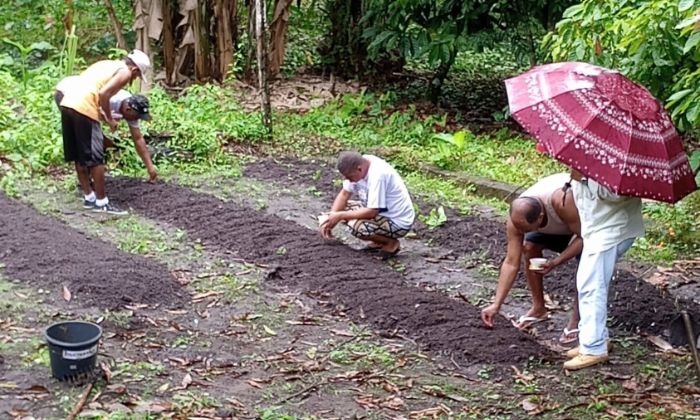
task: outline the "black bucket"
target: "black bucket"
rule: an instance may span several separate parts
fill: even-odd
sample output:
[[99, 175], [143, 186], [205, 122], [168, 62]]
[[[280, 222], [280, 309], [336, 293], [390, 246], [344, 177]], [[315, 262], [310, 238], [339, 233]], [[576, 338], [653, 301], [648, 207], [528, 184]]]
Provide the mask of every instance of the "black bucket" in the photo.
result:
[[94, 323], [79, 321], [63, 321], [49, 326], [45, 331], [45, 337], [48, 343], [52, 376], [61, 381], [79, 382], [91, 375], [96, 365], [98, 343], [102, 335], [102, 328]]

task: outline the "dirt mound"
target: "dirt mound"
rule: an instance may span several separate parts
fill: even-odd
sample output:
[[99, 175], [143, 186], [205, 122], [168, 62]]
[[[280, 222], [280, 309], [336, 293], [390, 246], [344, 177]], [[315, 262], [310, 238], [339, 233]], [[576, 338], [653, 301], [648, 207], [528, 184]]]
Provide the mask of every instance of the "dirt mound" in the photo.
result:
[[176, 306], [185, 301], [183, 292], [165, 267], [148, 259], [120, 251], [110, 244], [87, 236], [71, 228], [62, 222], [39, 214], [30, 206], [20, 203], [0, 194], [0, 260], [5, 266], [3, 271], [9, 278], [19, 280], [30, 286], [52, 290], [60, 290], [64, 284], [71, 292], [74, 300], [82, 306], [94, 306], [100, 308], [113, 309], [122, 305], [137, 303], [154, 304], [159, 303], [165, 306]]
[[[616, 278], [610, 285], [609, 314], [612, 318], [612, 324], [624, 330], [640, 330], [655, 333], [662, 333], [672, 318], [677, 315], [676, 304], [693, 312], [699, 312], [700, 308], [692, 302], [681, 301], [677, 302], [652, 285], [636, 277], [632, 273], [619, 269]], [[471, 254], [473, 260], [487, 262], [499, 266], [505, 257], [506, 251], [505, 227], [503, 222], [476, 216], [460, 216], [448, 209], [448, 220], [441, 228], [430, 230], [418, 222], [414, 228], [418, 236], [444, 248], [466, 254]], [[333, 179], [338, 177], [332, 166], [314, 161], [296, 161], [288, 159], [281, 161], [262, 160], [253, 163], [247, 167], [244, 173], [249, 176], [274, 182], [288, 180], [301, 185], [313, 185], [327, 197], [333, 197], [337, 190], [333, 185]], [[569, 303], [576, 292], [576, 274], [577, 264], [575, 260], [571, 260], [545, 277], [545, 291], [557, 300]], [[522, 271], [515, 284], [519, 287], [527, 288]], [[432, 208], [419, 200], [415, 200], [417, 205], [423, 210]]]
[[405, 284], [399, 274], [391, 270], [389, 266], [366, 255], [342, 245], [324, 242], [316, 233], [294, 223], [178, 186], [166, 184], [146, 185], [141, 181], [126, 179], [109, 180], [108, 190], [112, 191], [113, 198], [150, 218], [167, 222], [187, 230], [192, 237], [201, 239], [205, 245], [234, 253], [242, 257], [266, 263], [274, 268], [269, 275], [270, 279], [317, 293], [330, 294], [338, 308], [358, 322], [370, 324], [388, 333], [402, 332], [416, 339], [424, 349], [437, 353], [450, 353], [459, 364], [488, 363], [512, 364], [525, 362], [530, 356], [541, 357], [546, 351], [529, 336], [513, 330], [504, 319], [491, 331], [481, 325], [478, 308], [463, 302], [458, 302], [445, 295]]

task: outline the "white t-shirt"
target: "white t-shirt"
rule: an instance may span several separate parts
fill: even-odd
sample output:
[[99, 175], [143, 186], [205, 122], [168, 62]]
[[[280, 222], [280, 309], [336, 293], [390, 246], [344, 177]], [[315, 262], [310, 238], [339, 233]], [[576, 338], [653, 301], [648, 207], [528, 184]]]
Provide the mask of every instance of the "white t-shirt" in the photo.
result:
[[[116, 121], [123, 119], [123, 115], [120, 113], [120, 109], [122, 102], [132, 96], [130, 93], [125, 90], [120, 90], [114, 95], [110, 99], [110, 109], [113, 117]], [[138, 119], [134, 120], [125, 120], [128, 126], [135, 128], [139, 128], [139, 120]]]
[[[120, 113], [120, 109], [122, 102], [132, 96], [128, 91], [122, 89], [110, 98], [110, 110], [114, 119], [118, 121], [124, 118]], [[57, 90], [65, 94], [72, 86], [74, 84], [80, 83], [80, 79], [79, 76], [69, 76], [61, 80], [56, 87]], [[129, 127], [139, 128], [139, 119], [131, 121], [127, 120], [126, 121]]]
[[370, 163], [367, 175], [361, 180], [354, 183], [346, 179], [343, 183], [343, 190], [355, 194], [364, 207], [380, 210], [379, 215], [389, 218], [393, 222], [401, 228], [407, 229], [412, 226], [415, 216], [412, 200], [404, 183], [397, 171], [388, 163], [381, 158], [371, 155], [363, 155]]

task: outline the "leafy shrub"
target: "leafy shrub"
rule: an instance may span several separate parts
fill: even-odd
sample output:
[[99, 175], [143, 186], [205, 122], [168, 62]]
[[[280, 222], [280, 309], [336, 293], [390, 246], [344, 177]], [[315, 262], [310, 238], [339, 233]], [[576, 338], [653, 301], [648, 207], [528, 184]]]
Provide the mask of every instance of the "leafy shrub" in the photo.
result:
[[696, 12], [700, 2], [692, 0], [673, 1], [669, 0], [585, 0], [579, 4], [571, 7], [564, 13], [564, 18], [556, 25], [556, 31], [547, 35], [543, 41], [543, 46], [553, 60], [562, 61], [572, 60], [589, 62], [618, 70], [646, 87], [666, 105], [679, 129], [685, 131], [691, 130], [700, 124], [700, 75], [697, 69], [700, 62], [700, 28], [698, 24], [700, 17]]

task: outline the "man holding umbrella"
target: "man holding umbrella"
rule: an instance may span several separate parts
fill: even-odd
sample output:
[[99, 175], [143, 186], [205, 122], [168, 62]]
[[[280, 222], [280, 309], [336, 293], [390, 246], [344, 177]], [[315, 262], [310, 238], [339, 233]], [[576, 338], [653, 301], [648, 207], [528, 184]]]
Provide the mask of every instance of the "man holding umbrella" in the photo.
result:
[[529, 132], [536, 137], [545, 151], [572, 169], [574, 196], [580, 217], [583, 248], [577, 276], [580, 315], [578, 347], [566, 353], [571, 359], [564, 363], [565, 370], [577, 370], [608, 361], [607, 297], [616, 262], [644, 231], [641, 209], [641, 197], [674, 203], [697, 188], [692, 170], [675, 127], [661, 104], [644, 88], [615, 71], [584, 63], [568, 62], [538, 66], [519, 76], [506, 80], [511, 115]]
[[609, 285], [618, 259], [631, 247], [635, 239], [644, 235], [644, 227], [641, 209], [641, 199], [636, 197], [628, 197], [617, 195], [596, 181], [587, 178], [577, 171], [572, 169], [574, 199], [579, 212], [583, 242], [583, 250], [577, 273], [577, 285], [580, 311], [579, 334], [579, 346], [570, 350], [565, 354], [572, 359], [564, 363], [564, 368], [568, 370], [576, 370], [591, 366], [608, 360], [607, 298]]

